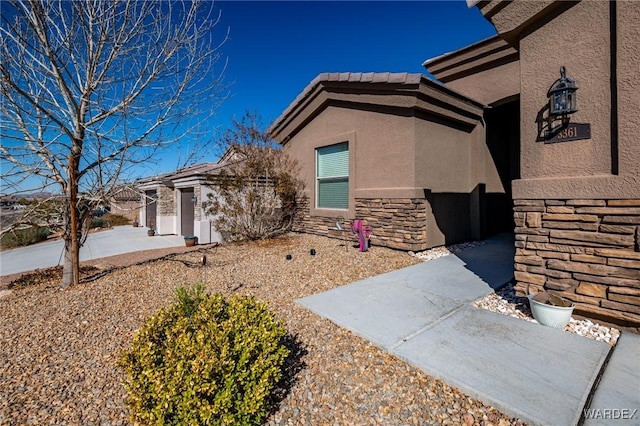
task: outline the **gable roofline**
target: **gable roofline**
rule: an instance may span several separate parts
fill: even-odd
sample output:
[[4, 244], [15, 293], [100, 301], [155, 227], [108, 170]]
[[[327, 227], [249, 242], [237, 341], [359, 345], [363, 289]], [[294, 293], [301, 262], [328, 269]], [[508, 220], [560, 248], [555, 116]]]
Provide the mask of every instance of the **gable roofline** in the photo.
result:
[[184, 167], [174, 172], [165, 173], [141, 179], [137, 183], [137, 187], [141, 189], [151, 189], [160, 186], [173, 187], [177, 183], [185, 182], [193, 180], [200, 180], [205, 179], [208, 175], [220, 173], [218, 172], [227, 165], [225, 163], [220, 161], [218, 162], [212, 162], [198, 163], [190, 166]]
[[519, 52], [510, 45], [498, 35], [495, 35], [485, 39], [451, 52], [446, 53], [424, 61], [423, 65], [435, 78], [444, 83], [477, 73], [484, 70], [497, 67], [501, 65], [519, 60]]
[[306, 87], [273, 123], [268, 130], [269, 135], [284, 145], [296, 133], [302, 128], [308, 119], [330, 105], [345, 106], [364, 109], [378, 106], [425, 112], [464, 125], [473, 125], [480, 116], [485, 105], [445, 86], [440, 82], [429, 79], [424, 74], [414, 73], [322, 73], [312, 80]]
[[122, 186], [117, 186], [112, 189], [109, 194], [112, 199], [116, 201], [136, 201], [140, 199], [141, 193], [127, 185]]
[[490, 43], [496, 39], [501, 39], [498, 35], [494, 35], [489, 37], [482, 39], [457, 49], [453, 50], [425, 60], [422, 65], [426, 68], [427, 66], [437, 62], [443, 59], [458, 56], [465, 53], [465, 52], [477, 50], [481, 46]]
[[198, 181], [206, 181], [209, 176], [219, 174], [221, 170], [234, 164], [241, 160], [242, 151], [240, 145], [230, 145], [217, 162], [209, 162], [199, 163], [184, 167], [176, 171], [161, 174], [140, 179], [136, 181], [136, 187], [142, 190], [155, 188], [161, 185], [172, 188], [178, 185], [183, 186], [190, 183]]
[[272, 124], [268, 129], [267, 133], [271, 134], [273, 130], [279, 127], [294, 111], [299, 106], [309, 97], [316, 87], [325, 82], [368, 83], [385, 83], [392, 82], [398, 84], [418, 84], [421, 74], [397, 73], [375, 73], [371, 72], [367, 73], [359, 72], [343, 72], [341, 73], [322, 73], [315, 77], [289, 105], [277, 119]]

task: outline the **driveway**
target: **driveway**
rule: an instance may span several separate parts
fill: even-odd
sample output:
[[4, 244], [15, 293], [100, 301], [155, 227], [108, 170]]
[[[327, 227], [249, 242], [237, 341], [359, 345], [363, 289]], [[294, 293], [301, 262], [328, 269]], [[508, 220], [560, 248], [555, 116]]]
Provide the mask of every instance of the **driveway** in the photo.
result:
[[[118, 226], [111, 229], [90, 234], [85, 244], [80, 250], [80, 260], [84, 261], [132, 252], [163, 248], [184, 246], [184, 237], [174, 235], [157, 235], [150, 238], [147, 234], [147, 228], [141, 227], [135, 228], [131, 226]], [[0, 275], [7, 275], [60, 265], [63, 263], [63, 241], [58, 240], [36, 244], [31, 246], [0, 252]]]

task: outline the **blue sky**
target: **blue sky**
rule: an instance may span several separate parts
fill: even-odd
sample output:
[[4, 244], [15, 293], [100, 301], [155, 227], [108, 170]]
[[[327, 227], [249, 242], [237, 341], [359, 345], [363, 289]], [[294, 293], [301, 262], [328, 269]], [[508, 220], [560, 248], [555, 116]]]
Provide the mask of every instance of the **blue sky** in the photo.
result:
[[[231, 1], [216, 1], [215, 5], [222, 14], [217, 30], [219, 39], [229, 29], [229, 39], [221, 48], [223, 58], [229, 61], [224, 80], [230, 85], [230, 94], [211, 122], [212, 131], [226, 129], [233, 117], [240, 118], [247, 109], [259, 113], [265, 126], [270, 125], [317, 75], [324, 72], [398, 72], [427, 73], [421, 64], [427, 59], [452, 51], [494, 35], [495, 29], [476, 8], [469, 9], [464, 0], [450, 1]], [[174, 167], [168, 158], [156, 166], [158, 172], [170, 171]], [[216, 161], [212, 155], [200, 161]]]
[[450, 1], [411, 1], [403, 2], [381, 1], [356, 1], [352, 2], [330, 1], [281, 2], [267, 1], [220, 1], [216, 3], [222, 14], [220, 29], [230, 28], [230, 38], [222, 48], [222, 53], [229, 61], [225, 79], [231, 85], [231, 96], [220, 109], [217, 118], [223, 128], [233, 116], [241, 117], [246, 109], [259, 111], [267, 125], [276, 119], [314, 77], [323, 72], [402, 72], [427, 73], [422, 64], [425, 60], [465, 46], [495, 34], [495, 29], [476, 8], [469, 9], [464, 0]]
[[[260, 114], [265, 127], [272, 123], [317, 75], [324, 72], [396, 72], [427, 73], [422, 64], [425, 60], [463, 47], [494, 35], [495, 29], [475, 7], [468, 9], [465, 0], [437, 1], [232, 1], [214, 0], [214, 8], [221, 12], [221, 19], [213, 34], [214, 43], [219, 43], [228, 30], [229, 38], [221, 48], [222, 60], [228, 62], [223, 81], [229, 85], [230, 95], [206, 125], [215, 139], [229, 125], [233, 117], [241, 118], [247, 109]], [[175, 170], [179, 153], [174, 149], [160, 154], [154, 164], [149, 163], [129, 177], [142, 177]], [[218, 160], [214, 154], [196, 159], [200, 162]]]

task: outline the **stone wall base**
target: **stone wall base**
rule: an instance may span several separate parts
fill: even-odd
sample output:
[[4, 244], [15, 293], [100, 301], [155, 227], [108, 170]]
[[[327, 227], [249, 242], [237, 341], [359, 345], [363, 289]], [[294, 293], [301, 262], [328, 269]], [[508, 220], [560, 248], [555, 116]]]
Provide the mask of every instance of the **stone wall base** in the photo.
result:
[[[427, 215], [426, 211], [427, 203], [426, 199], [394, 198], [378, 198], [374, 199], [355, 199], [356, 219], [363, 219], [372, 229], [371, 245], [376, 246], [382, 246], [402, 250], [420, 251], [427, 248]], [[336, 217], [311, 216], [307, 201], [303, 201], [307, 204], [302, 208], [302, 213], [294, 225], [293, 231], [302, 232], [342, 239], [347, 238], [352, 242], [357, 242], [356, 238], [348, 233], [336, 231]]]
[[556, 291], [576, 304], [575, 314], [636, 330], [640, 329], [640, 199], [606, 200], [555, 199], [541, 200], [514, 200], [515, 237], [516, 241], [515, 267], [516, 291], [521, 296], [544, 289]]

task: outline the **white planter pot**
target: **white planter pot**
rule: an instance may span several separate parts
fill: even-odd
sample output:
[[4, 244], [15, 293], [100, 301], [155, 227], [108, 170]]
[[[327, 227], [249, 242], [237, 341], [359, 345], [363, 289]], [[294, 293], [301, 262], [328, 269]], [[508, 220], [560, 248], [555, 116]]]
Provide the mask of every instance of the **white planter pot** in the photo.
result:
[[568, 307], [562, 307], [541, 303], [533, 299], [533, 295], [529, 295], [528, 297], [533, 317], [541, 324], [560, 329], [564, 329], [569, 322], [573, 311], [575, 307], [575, 305]]

